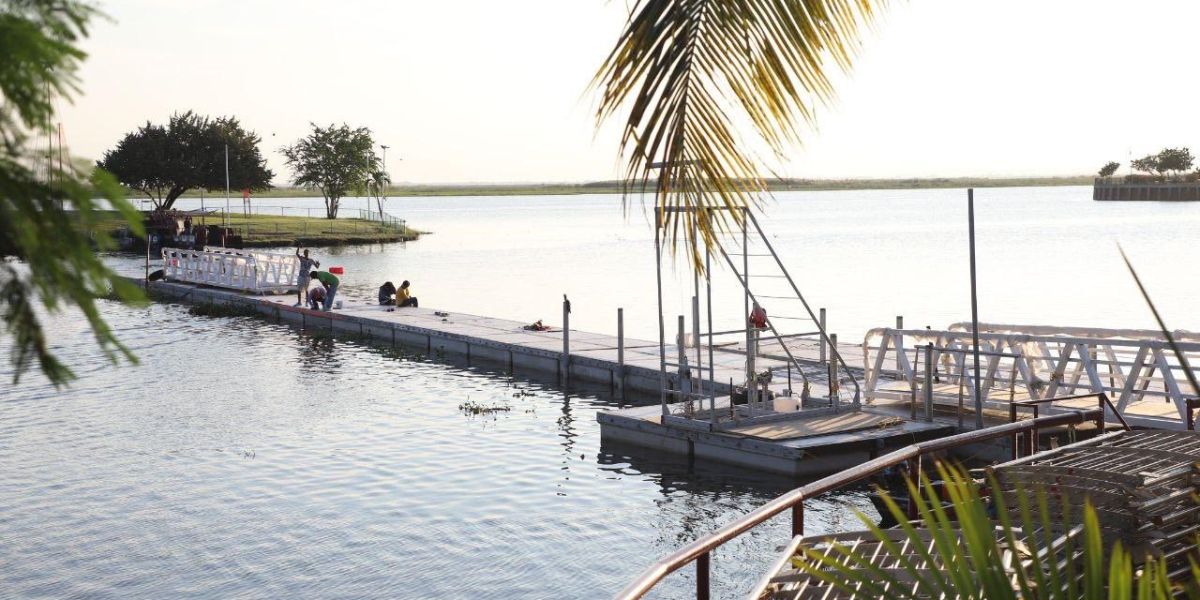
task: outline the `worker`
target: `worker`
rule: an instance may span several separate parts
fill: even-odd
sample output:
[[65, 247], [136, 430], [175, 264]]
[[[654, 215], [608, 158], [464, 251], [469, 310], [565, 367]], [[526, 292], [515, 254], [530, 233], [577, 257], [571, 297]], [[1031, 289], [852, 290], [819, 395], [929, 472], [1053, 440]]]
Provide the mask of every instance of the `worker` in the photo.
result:
[[418, 307], [418, 299], [412, 295], [409, 281], [405, 280], [397, 290], [395, 302], [398, 307]]
[[297, 302], [294, 306], [300, 306], [302, 302], [308, 303], [307, 292], [309, 288], [310, 280], [310, 273], [316, 268], [320, 268], [320, 262], [309, 257], [309, 249], [304, 249], [302, 254], [299, 246], [297, 246], [296, 255], [300, 262], [297, 281], [297, 289], [298, 293]]
[[325, 288], [321, 285], [315, 285], [310, 289], [306, 293], [308, 307], [313, 310], [321, 310], [326, 294]]
[[392, 282], [389, 281], [379, 287], [378, 298], [379, 305], [384, 306], [392, 306], [396, 304], [396, 297], [397, 289]]
[[328, 312], [333, 305], [334, 299], [340, 282], [339, 278], [331, 273], [323, 271], [314, 271], [310, 271], [310, 278], [319, 281], [324, 288], [325, 294], [323, 309]]

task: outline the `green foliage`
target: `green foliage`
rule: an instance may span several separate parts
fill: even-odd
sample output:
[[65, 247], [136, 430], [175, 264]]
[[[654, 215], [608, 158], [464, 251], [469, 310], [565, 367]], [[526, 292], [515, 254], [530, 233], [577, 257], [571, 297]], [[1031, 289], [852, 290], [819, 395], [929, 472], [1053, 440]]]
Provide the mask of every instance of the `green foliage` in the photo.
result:
[[98, 166], [115, 174], [122, 184], [144, 193], [159, 210], [170, 209], [177, 198], [190, 189], [199, 188], [211, 190], [225, 189], [225, 150], [228, 146], [229, 186], [234, 189], [268, 189], [273, 176], [258, 148], [260, 139], [255, 133], [244, 130], [235, 117], [221, 117], [213, 119], [189, 111], [172, 115], [165, 126], [148, 123], [135, 131], [127, 134], [114, 149], [107, 151]]
[[346, 124], [324, 128], [310, 123], [313, 131], [308, 136], [281, 150], [294, 174], [294, 184], [308, 188], [318, 189], [324, 197], [329, 220], [336, 218], [340, 199], [351, 190], [360, 188], [373, 173], [380, 170], [380, 162], [373, 150], [374, 144], [369, 128], [361, 127], [353, 130]]
[[[1099, 520], [1090, 503], [1084, 506], [1082, 520], [1068, 512], [1053, 515], [1047, 495], [1038, 489], [1015, 493], [1018, 506], [1006, 506], [1003, 495], [992, 496], [998, 519], [992, 520], [987, 502], [979, 495], [980, 486], [959, 469], [939, 464], [938, 469], [949, 504], [945, 506], [938, 492], [924, 477], [921, 491], [910, 481], [908, 488], [920, 518], [910, 523], [905, 511], [885, 493], [884, 500], [903, 533], [898, 540], [877, 526], [867, 515], [858, 515], [889, 556], [888, 568], [881, 568], [877, 557], [838, 543], [825, 552], [806, 547], [803, 558], [792, 560], [795, 567], [843, 593], [882, 599], [927, 597], [999, 599], [1035, 598], [1073, 600], [1080, 598], [1167, 599], [1180, 592], [1193, 599], [1200, 598], [1200, 568], [1193, 562], [1190, 581], [1169, 581], [1166, 563], [1153, 557], [1135, 557], [1118, 543], [1112, 548], [1104, 547]], [[1002, 489], [994, 479], [989, 480], [991, 490]]]
[[1168, 171], [1178, 173], [1192, 168], [1194, 162], [1194, 158], [1188, 147], [1181, 147], [1179, 148], [1164, 148], [1157, 156], [1157, 164], [1162, 172]]
[[1160, 174], [1164, 171], [1159, 164], [1158, 156], [1153, 154], [1131, 161], [1132, 169], [1149, 174], [1156, 173]]
[[[618, 42], [597, 73], [593, 84], [602, 91], [596, 121], [608, 120], [618, 109], [628, 108], [621, 145], [626, 161], [626, 180], [644, 185], [657, 173], [656, 191], [662, 206], [690, 209], [751, 207], [766, 189], [760, 164], [741, 141], [735, 123], [746, 120], [770, 149], [780, 156], [788, 143], [798, 141], [800, 126], [813, 121], [815, 104], [829, 101], [834, 93], [827, 72], [832, 64], [846, 70], [857, 47], [860, 28], [872, 22], [881, 0], [638, 0]], [[681, 236], [689, 247], [694, 268], [703, 270], [701, 243], [710, 247], [719, 243], [717, 234], [742, 220], [740, 211], [662, 211], [659, 215], [670, 246], [675, 248]]]
[[1100, 177], [1109, 177], [1113, 175], [1118, 169], [1120, 167], [1120, 163], [1115, 161], [1110, 161], [1101, 168], [1098, 173]]
[[[93, 250], [93, 242], [85, 233], [94, 225], [98, 212], [96, 194], [121, 213], [134, 231], [140, 231], [140, 220], [113, 178], [102, 171], [84, 172], [67, 163], [58, 169], [28, 148], [30, 138], [50, 134], [54, 96], [67, 97], [76, 90], [76, 71], [86, 55], [75, 46], [87, 33], [86, 24], [99, 14], [90, 5], [72, 0], [0, 0], [0, 167], [0, 316], [6, 333], [14, 337], [10, 359], [14, 369], [14, 383], [36, 364], [56, 386], [71, 380], [72, 372], [51, 353], [37, 306], [53, 313], [71, 305], [79, 309], [93, 330], [98, 345], [111, 360], [135, 358], [117, 339], [98, 313], [96, 299], [113, 294], [124, 301], [140, 298], [140, 289], [109, 271]], [[112, 241], [100, 237], [93, 241], [100, 249], [108, 248]]]

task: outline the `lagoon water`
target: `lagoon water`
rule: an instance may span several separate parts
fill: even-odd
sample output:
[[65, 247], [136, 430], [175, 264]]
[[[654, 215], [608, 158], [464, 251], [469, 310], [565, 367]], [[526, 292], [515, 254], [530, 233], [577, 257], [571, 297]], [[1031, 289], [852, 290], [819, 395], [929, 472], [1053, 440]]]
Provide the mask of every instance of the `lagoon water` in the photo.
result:
[[[57, 391], [32, 374], [12, 387], [7, 362], [0, 366], [0, 595], [7, 597], [395, 598], [607, 598], [651, 561], [783, 492], [792, 482], [600, 445], [595, 412], [617, 406], [606, 389], [558, 387], [444, 359], [328, 338], [250, 317], [195, 317], [176, 304], [136, 308], [104, 303], [104, 314], [142, 363], [113, 367], [97, 355], [80, 320], [63, 314], [49, 320], [53, 343], [81, 377], [69, 389]], [[652, 235], [638, 203], [625, 218], [617, 196], [390, 199], [388, 210], [433, 233], [412, 244], [317, 250], [324, 265], [345, 265], [344, 299], [366, 300], [383, 279], [411, 279], [424, 307], [557, 323], [562, 292], [571, 295], [576, 328], [612, 332], [617, 307], [625, 307], [630, 335], [655, 336]], [[1172, 327], [1198, 329], [1195, 231], [1200, 230], [1200, 204], [1092, 203], [1087, 188], [978, 190], [981, 318], [994, 321], [1124, 327], [1152, 325], [1115, 252], [1116, 240], [1127, 248]], [[766, 208], [765, 227], [815, 306], [829, 307], [831, 328], [849, 340], [904, 313], [909, 324], [940, 326], [969, 317], [964, 192], [957, 190], [785, 193]], [[720, 597], [734, 597], [754, 580], [789, 534], [782, 519], [724, 548], [713, 561]], [[872, 512], [861, 489], [827, 497], [805, 511], [810, 532], [855, 527], [852, 507]], [[740, 321], [739, 295], [718, 272], [714, 292], [718, 323]], [[668, 276], [668, 311], [687, 307], [686, 277]], [[690, 572], [671, 577], [660, 597], [681, 597], [691, 589]], [[137, 258], [114, 256], [111, 263], [131, 275], [143, 269]], [[509, 409], [476, 416], [459, 408], [466, 401]], [[319, 206], [317, 198], [262, 203]]]

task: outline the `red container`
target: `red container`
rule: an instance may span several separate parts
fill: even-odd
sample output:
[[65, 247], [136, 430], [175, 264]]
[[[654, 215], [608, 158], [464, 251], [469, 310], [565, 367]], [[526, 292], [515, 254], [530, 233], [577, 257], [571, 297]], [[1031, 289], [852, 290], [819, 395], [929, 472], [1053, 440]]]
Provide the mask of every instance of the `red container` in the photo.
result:
[[333, 266], [329, 268], [329, 273], [337, 275], [344, 275], [344, 266]]

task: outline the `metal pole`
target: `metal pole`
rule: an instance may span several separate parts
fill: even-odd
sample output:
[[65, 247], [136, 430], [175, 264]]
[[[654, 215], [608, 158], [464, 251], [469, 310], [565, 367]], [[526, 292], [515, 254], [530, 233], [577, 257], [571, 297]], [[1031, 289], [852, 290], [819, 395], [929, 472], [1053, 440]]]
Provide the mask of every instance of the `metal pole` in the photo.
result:
[[830, 374], [829, 378], [830, 400], [830, 404], [836, 413], [839, 406], [839, 392], [840, 384], [838, 376], [838, 364], [840, 360], [840, 355], [838, 349], [838, 337], [835, 332], [834, 334], [829, 334], [831, 349]]
[[617, 390], [620, 398], [624, 398], [624, 384], [625, 368], [624, 345], [624, 323], [623, 308], [618, 308], [617, 315], [617, 345], [618, 367], [617, 375], [616, 379], [617, 383]]
[[819, 362], [824, 365], [827, 361], [826, 330], [826, 308], [819, 308], [819, 327], [820, 331], [819, 340]]
[[563, 307], [563, 348], [561, 361], [561, 378], [564, 385], [568, 382], [570, 353], [569, 352], [569, 334], [570, 328], [569, 324], [570, 306], [564, 295]]
[[662, 215], [660, 206], [656, 194], [655, 215], [655, 244], [657, 299], [659, 339], [660, 371], [660, 398], [661, 412], [664, 417], [668, 415], [667, 396], [666, 392], [667, 386], [665, 350], [665, 327], [663, 319], [662, 281], [661, 264], [661, 237]]
[[975, 239], [973, 188], [968, 188], [969, 250], [972, 323], [973, 351], [974, 359], [973, 369], [974, 373], [974, 383], [975, 425], [976, 429], [983, 429], [982, 401], [980, 385], [980, 367], [979, 328], [977, 294], [977, 281]]
[[925, 350], [925, 366], [924, 387], [923, 391], [925, 408], [925, 420], [932, 423], [933, 417], [933, 343], [927, 343]]
[[225, 143], [224, 150], [226, 185], [226, 195], [225, 193], [226, 207], [225, 216], [226, 222], [225, 226], [229, 227], [229, 221], [228, 221], [230, 210], [230, 185], [228, 153], [228, 145]]
[[[710, 259], [711, 253], [706, 245], [705, 250], [705, 256], [706, 278], [705, 276], [707, 323], [708, 343], [709, 397], [710, 401], [711, 421], [715, 424], [717, 420], [717, 415], [715, 405], [715, 379], [713, 349], [713, 340], [711, 337], [713, 331], [712, 316], [712, 308], [711, 263]], [[732, 395], [732, 388], [729, 393]]]
[[754, 360], [753, 353], [757, 351], [752, 342], [752, 325], [749, 318], [750, 312], [748, 249], [748, 219], [746, 213], [748, 209], [743, 208], [742, 223], [743, 287], [744, 310], [742, 314], [746, 330], [746, 346], [747, 350], [746, 369], [746, 377], [747, 405], [751, 403], [751, 386], [753, 379]]

